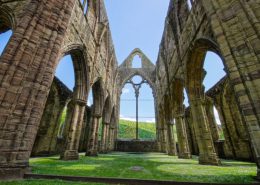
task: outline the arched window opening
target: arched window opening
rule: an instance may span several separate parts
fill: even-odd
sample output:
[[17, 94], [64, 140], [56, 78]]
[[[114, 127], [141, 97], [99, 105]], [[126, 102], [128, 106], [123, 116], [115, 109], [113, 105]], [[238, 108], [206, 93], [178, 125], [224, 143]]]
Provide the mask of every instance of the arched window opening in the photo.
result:
[[219, 112], [218, 111], [216, 107], [214, 106], [213, 105], [214, 117], [217, 124], [218, 134], [219, 132], [219, 138], [220, 140], [224, 140], [225, 139], [222, 125], [220, 118]]
[[0, 56], [3, 54], [4, 50], [8, 43], [12, 35], [12, 30], [7, 30], [6, 32], [2, 33], [0, 33], [0, 44], [1, 42], [0, 47]]
[[193, 5], [193, 0], [187, 0], [187, 2], [189, 10], [191, 10]]
[[69, 89], [73, 91], [75, 84], [75, 80], [74, 69], [72, 60], [71, 55], [67, 55], [63, 57], [58, 66], [56, 70], [55, 76], [66, 85]]
[[187, 92], [185, 88], [183, 89], [184, 99], [184, 104], [187, 108], [189, 105], [189, 101]]
[[132, 68], [142, 68], [142, 61], [140, 56], [138, 55], [136, 55], [133, 59], [132, 64]]
[[89, 92], [87, 102], [87, 106], [91, 107], [93, 104], [93, 93], [92, 88]]
[[84, 14], [86, 14], [88, 9], [88, 0], [81, 0], [81, 4], [83, 9]]
[[206, 75], [204, 79], [203, 84], [205, 88], [205, 92], [208, 90], [220, 81], [226, 74], [224, 70], [224, 66], [222, 60], [218, 55], [213, 52], [208, 51], [205, 58], [204, 63], [204, 69], [206, 73]]
[[[61, 60], [56, 69], [55, 75], [66, 87], [72, 91], [71, 93], [72, 93], [75, 85], [75, 77], [73, 63], [71, 55], [65, 55]], [[64, 138], [64, 134], [66, 125], [68, 120], [67, 121], [69, 111], [68, 104], [67, 102], [62, 112], [58, 121], [59, 127], [57, 138], [62, 139]], [[65, 74], [69, 74], [70, 75], [65, 75]]]
[[144, 79], [140, 76], [136, 75], [131, 79], [133, 83], [126, 83], [122, 91], [120, 105], [120, 113], [119, 134], [118, 138], [123, 139], [133, 139], [150, 140], [156, 138], [155, 111], [154, 106], [154, 99], [151, 87], [147, 83], [142, 81]]

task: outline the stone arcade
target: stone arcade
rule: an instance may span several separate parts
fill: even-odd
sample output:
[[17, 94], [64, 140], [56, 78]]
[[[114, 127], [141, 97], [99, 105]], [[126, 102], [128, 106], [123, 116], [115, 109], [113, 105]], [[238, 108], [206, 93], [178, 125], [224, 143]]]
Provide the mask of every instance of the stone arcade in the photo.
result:
[[[152, 88], [155, 102], [157, 137], [155, 150], [186, 159], [191, 157], [191, 154], [199, 155], [199, 164], [221, 165], [218, 157], [255, 161], [258, 167], [257, 179], [260, 179], [260, 35], [260, 4], [258, 0], [190, 0], [192, 5], [190, 9], [186, 0], [171, 0], [165, 23], [165, 27], [156, 64], [155, 66], [140, 49], [135, 49], [119, 67], [117, 62], [108, 21], [103, 0], [0, 0], [0, 34], [11, 29], [13, 33], [0, 59], [0, 179], [22, 178], [24, 173], [29, 169], [29, 156], [42, 156], [60, 154], [62, 160], [77, 160], [80, 152], [84, 152], [89, 156], [96, 156], [116, 149], [119, 115], [120, 96], [123, 85], [136, 74], [142, 76]], [[202, 83], [204, 78], [203, 62], [207, 51], [215, 52], [223, 61], [227, 75], [206, 93]], [[72, 56], [75, 75], [75, 88], [72, 92], [54, 76], [55, 70], [62, 57], [68, 54]], [[213, 113], [214, 105], [219, 112], [225, 139], [223, 142], [219, 140], [218, 130]], [[143, 66], [139, 69], [132, 69], [131, 64], [134, 55], [140, 55]], [[92, 107], [88, 107], [86, 101], [91, 88], [93, 91], [94, 103]], [[67, 113], [65, 122], [61, 127], [58, 122], [66, 106]], [[187, 92], [190, 106], [184, 108], [184, 88]], [[177, 129], [178, 143], [174, 140], [172, 128], [175, 121]], [[102, 122], [102, 136], [99, 143], [98, 132], [100, 119]]]

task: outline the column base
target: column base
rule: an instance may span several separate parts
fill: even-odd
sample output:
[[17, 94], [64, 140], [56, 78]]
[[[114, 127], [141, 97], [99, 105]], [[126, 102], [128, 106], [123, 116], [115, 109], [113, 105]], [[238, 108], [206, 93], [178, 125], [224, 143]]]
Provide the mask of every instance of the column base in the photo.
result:
[[181, 153], [183, 154], [179, 154], [178, 157], [178, 158], [183, 159], [191, 159], [192, 157], [193, 156], [189, 153]]
[[218, 166], [222, 164], [221, 163], [217, 155], [215, 154], [208, 155], [200, 154], [199, 157], [199, 164], [204, 165], [214, 165]]
[[101, 154], [107, 154], [109, 152], [104, 150], [99, 152]]
[[92, 151], [87, 151], [85, 155], [86, 156], [93, 157], [97, 157], [98, 156], [98, 152], [95, 150], [90, 150]]
[[79, 156], [78, 151], [74, 150], [66, 150], [62, 156], [59, 158], [62, 160], [68, 161], [73, 160], [79, 160]]
[[169, 151], [168, 154], [170, 156], [177, 156], [177, 153], [173, 151]]
[[31, 168], [27, 167], [21, 168], [23, 167], [19, 168], [11, 168], [5, 167], [7, 168], [0, 168], [0, 180], [16, 180], [23, 179], [25, 173], [31, 172]]

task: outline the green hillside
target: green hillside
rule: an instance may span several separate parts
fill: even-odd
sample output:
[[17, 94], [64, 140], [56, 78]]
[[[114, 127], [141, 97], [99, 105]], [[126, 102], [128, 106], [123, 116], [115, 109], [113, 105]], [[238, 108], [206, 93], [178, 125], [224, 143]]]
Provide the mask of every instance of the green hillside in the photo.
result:
[[[124, 139], [132, 139], [136, 138], [136, 123], [132, 121], [124, 120], [120, 120], [119, 127], [119, 138]], [[153, 123], [139, 122], [139, 138], [142, 139], [155, 139], [156, 137], [156, 127], [155, 123]]]
[[[124, 120], [120, 120], [119, 123], [119, 138], [124, 139], [134, 139], [136, 138], [135, 133], [136, 135], [136, 123], [133, 121]], [[156, 137], [156, 127], [155, 123], [153, 123], [139, 122], [139, 138], [142, 139], [155, 139]], [[174, 127], [174, 133], [176, 140], [177, 138], [175, 125]]]

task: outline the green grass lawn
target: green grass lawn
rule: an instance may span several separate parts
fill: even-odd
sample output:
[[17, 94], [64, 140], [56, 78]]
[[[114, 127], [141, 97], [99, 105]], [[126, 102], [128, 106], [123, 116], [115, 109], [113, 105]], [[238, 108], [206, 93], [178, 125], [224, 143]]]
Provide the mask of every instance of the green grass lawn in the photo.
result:
[[[98, 157], [85, 157], [82, 154], [79, 161], [60, 161], [59, 157], [37, 158], [31, 159], [30, 164], [32, 168], [32, 172], [36, 174], [68, 175], [79, 176], [105, 177], [128, 178], [149, 179], [181, 181], [204, 182], [213, 183], [211, 182], [234, 183], [248, 183], [253, 182], [253, 176], [256, 176], [256, 166], [254, 163], [242, 162], [226, 160], [222, 160], [222, 166], [216, 166], [200, 165], [199, 166], [197, 156], [190, 160], [177, 159], [177, 157], [171, 157], [164, 154], [155, 153], [139, 154], [132, 154], [115, 152], [110, 154], [103, 154]], [[131, 168], [135, 166], [139, 166], [143, 168], [141, 171], [135, 171]]]
[[70, 182], [59, 180], [24, 180], [20, 181], [14, 181], [4, 182], [0, 182], [0, 185], [104, 185], [106, 184], [95, 183], [91, 183], [75, 182]]

